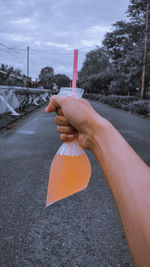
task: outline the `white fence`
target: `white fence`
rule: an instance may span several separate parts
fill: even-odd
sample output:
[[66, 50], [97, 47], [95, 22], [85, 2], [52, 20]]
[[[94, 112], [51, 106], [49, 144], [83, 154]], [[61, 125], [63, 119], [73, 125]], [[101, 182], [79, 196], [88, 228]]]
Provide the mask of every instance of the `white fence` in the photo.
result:
[[[26, 94], [27, 90], [29, 92], [29, 96], [28, 100], [29, 104], [39, 105], [38, 103], [40, 100], [45, 101], [46, 101], [49, 99], [50, 95], [50, 91], [42, 88], [29, 88], [23, 87], [5, 86], [1, 86], [0, 84], [0, 114], [3, 114], [8, 112], [12, 113], [10, 114], [14, 116], [20, 115], [14, 110], [17, 109], [18, 109], [26, 99]], [[24, 93], [23, 91], [24, 89]]]
[[9, 90], [25, 90], [29, 89], [30, 90], [41, 91], [46, 92], [50, 92], [50, 90], [46, 89], [42, 88], [44, 87], [38, 88], [31, 88], [23, 87], [17, 86], [19, 87], [15, 86], [8, 86], [0, 85], [0, 89]]

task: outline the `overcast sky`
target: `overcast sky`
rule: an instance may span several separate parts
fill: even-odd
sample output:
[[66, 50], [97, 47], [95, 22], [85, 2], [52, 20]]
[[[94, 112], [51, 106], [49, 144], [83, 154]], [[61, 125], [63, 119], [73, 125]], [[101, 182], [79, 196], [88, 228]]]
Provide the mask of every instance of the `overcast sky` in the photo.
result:
[[73, 58], [73, 49], [78, 48], [79, 50], [79, 54], [78, 71], [82, 66], [83, 61], [85, 58], [85, 53], [97, 46], [101, 46], [101, 42], [104, 38], [104, 34], [109, 31], [113, 23], [119, 20], [125, 19], [125, 12], [129, 4], [129, 0], [25, 0], [0, 0], [0, 16], [1, 20], [0, 27], [0, 50], [1, 58], [0, 63], [11, 65], [22, 70], [22, 73], [26, 73], [26, 58], [27, 56], [26, 49], [28, 45], [30, 48], [30, 75], [34, 80], [39, 74], [42, 67], [49, 66], [53, 67], [55, 74], [60, 73], [65, 74], [72, 78]]

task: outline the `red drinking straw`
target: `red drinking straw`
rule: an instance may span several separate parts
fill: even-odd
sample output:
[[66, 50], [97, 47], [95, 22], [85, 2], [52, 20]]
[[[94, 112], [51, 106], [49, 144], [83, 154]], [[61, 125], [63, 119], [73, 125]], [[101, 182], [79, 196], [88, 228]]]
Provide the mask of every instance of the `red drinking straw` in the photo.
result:
[[[73, 73], [72, 88], [72, 96], [75, 97], [76, 93], [76, 87], [77, 73], [77, 69], [78, 55], [78, 49], [75, 49], [74, 52], [74, 60], [73, 69]], [[70, 142], [69, 145], [69, 152], [72, 156], [72, 142]]]
[[72, 89], [72, 95], [75, 96], [76, 88], [77, 73], [77, 69], [78, 57], [78, 49], [75, 49], [74, 52], [74, 59], [73, 70], [73, 74]]

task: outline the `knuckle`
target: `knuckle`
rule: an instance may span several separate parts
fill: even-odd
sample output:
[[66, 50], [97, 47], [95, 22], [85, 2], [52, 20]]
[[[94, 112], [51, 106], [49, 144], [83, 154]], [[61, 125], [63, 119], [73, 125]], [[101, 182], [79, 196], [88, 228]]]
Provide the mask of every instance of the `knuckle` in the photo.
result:
[[60, 134], [61, 132], [61, 130], [60, 126], [57, 126], [57, 130]]
[[69, 124], [65, 117], [63, 116], [56, 116], [55, 119], [56, 124], [64, 126], [68, 126]]
[[75, 132], [74, 128], [71, 126], [60, 126], [58, 124], [57, 128], [57, 131], [61, 134], [74, 134]]
[[56, 124], [58, 124], [58, 117], [56, 115], [55, 119], [54, 119]]
[[64, 132], [68, 134], [69, 132], [70, 134], [70, 127], [69, 126], [65, 126], [64, 128]]

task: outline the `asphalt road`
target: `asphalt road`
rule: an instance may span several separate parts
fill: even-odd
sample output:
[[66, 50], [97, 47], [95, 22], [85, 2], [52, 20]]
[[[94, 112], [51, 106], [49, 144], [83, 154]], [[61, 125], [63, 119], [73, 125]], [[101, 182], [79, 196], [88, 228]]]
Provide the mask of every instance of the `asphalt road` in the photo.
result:
[[[21, 120], [10, 130], [0, 134], [0, 267], [25, 266], [44, 266], [84, 267], [132, 266], [131, 261], [120, 220], [117, 210], [110, 191], [101, 170], [92, 153], [88, 152], [92, 167], [92, 176], [88, 188], [85, 190], [45, 208], [45, 203], [49, 173], [49, 167], [55, 154], [61, 143], [59, 136], [56, 132], [56, 127], [54, 121], [54, 114], [50, 115], [45, 113], [43, 107], [41, 109], [31, 114], [26, 118]], [[92, 101], [92, 104], [99, 113], [112, 122], [136, 151], [146, 162], [150, 164], [150, 144], [149, 140], [150, 132], [150, 120], [145, 119], [125, 112], [117, 110], [105, 105]]]

